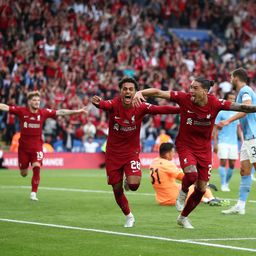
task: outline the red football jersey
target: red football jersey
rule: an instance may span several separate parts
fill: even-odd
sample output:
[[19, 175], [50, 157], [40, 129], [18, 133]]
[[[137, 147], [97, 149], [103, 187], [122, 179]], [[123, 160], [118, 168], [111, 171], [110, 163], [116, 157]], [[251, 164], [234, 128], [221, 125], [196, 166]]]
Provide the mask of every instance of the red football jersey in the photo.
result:
[[127, 109], [123, 107], [120, 97], [114, 98], [116, 99], [105, 101], [100, 101], [100, 108], [109, 111], [109, 133], [107, 141], [106, 152], [107, 157], [124, 159], [130, 156], [135, 154], [139, 154], [140, 150], [140, 130], [143, 117], [147, 114], [172, 114], [180, 112], [180, 108], [171, 106], [157, 106], [146, 103], [142, 103], [140, 107], [132, 107]]
[[56, 116], [56, 110], [44, 109], [39, 109], [37, 113], [31, 113], [29, 109], [29, 108], [26, 107], [10, 106], [9, 112], [14, 114], [18, 116], [20, 123], [20, 128], [21, 136], [19, 140], [19, 148], [22, 149], [31, 150], [42, 151], [42, 146], [43, 142], [42, 135], [43, 124], [46, 119], [49, 118], [55, 118]]
[[176, 147], [188, 147], [195, 151], [199, 152], [203, 152], [211, 150], [211, 137], [215, 119], [217, 115], [220, 110], [228, 110], [232, 102], [216, 98], [214, 95], [208, 95], [208, 103], [204, 106], [198, 106], [194, 104], [191, 100], [191, 94], [182, 92], [171, 91], [170, 96], [170, 100], [176, 102], [180, 106], [181, 118], [178, 136], [177, 135], [176, 142]]

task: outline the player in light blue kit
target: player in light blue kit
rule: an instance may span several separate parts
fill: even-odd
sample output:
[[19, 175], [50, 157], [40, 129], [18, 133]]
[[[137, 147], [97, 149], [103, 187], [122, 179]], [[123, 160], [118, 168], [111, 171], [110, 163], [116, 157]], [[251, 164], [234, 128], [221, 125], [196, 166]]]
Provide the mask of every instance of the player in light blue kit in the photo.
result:
[[[246, 202], [251, 186], [252, 181], [251, 177], [251, 173], [252, 165], [256, 168], [256, 113], [238, 113], [231, 117], [226, 120], [222, 121], [218, 124], [219, 127], [223, 127], [234, 121], [239, 119], [242, 127], [244, 138], [244, 142], [242, 145], [240, 155], [240, 168], [241, 180], [240, 184], [239, 197], [238, 201], [235, 206], [227, 210], [222, 211], [222, 213], [227, 214], [245, 214], [245, 206]], [[247, 72], [242, 68], [234, 70], [231, 74], [231, 82], [234, 88], [238, 93], [236, 102], [248, 105], [256, 105], [256, 95], [252, 88], [247, 85], [248, 79]]]
[[[219, 157], [220, 163], [219, 168], [218, 168], [221, 181], [221, 191], [230, 192], [229, 186], [229, 182], [233, 174], [235, 163], [238, 158], [238, 135], [241, 141], [243, 140], [243, 135], [238, 120], [237, 120], [224, 127], [220, 131], [215, 124], [213, 131], [214, 145], [214, 152], [218, 154], [218, 159]], [[223, 120], [226, 120], [238, 112], [231, 111], [220, 111], [217, 116], [215, 122], [216, 125]], [[229, 92], [225, 94], [224, 99], [230, 101], [235, 102], [235, 97], [236, 97], [234, 92]]]

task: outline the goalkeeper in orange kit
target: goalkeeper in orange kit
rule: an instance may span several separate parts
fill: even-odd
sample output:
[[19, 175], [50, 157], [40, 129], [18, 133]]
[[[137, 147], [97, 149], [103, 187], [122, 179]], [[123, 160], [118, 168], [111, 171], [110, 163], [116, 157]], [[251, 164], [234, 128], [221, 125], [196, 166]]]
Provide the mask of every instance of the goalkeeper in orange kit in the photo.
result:
[[[151, 182], [156, 193], [156, 201], [161, 205], [175, 205], [180, 189], [180, 184], [175, 181], [178, 180], [182, 180], [184, 174], [181, 169], [179, 169], [173, 161], [172, 162], [175, 153], [174, 149], [174, 145], [171, 143], [161, 143], [159, 151], [159, 157], [155, 158], [152, 162], [150, 166], [150, 172]], [[210, 189], [208, 187], [201, 201], [205, 203], [209, 203], [209, 205], [216, 205], [220, 206], [228, 203], [227, 201], [218, 199], [214, 197]], [[193, 193], [194, 185], [193, 184], [189, 189], [189, 193]]]

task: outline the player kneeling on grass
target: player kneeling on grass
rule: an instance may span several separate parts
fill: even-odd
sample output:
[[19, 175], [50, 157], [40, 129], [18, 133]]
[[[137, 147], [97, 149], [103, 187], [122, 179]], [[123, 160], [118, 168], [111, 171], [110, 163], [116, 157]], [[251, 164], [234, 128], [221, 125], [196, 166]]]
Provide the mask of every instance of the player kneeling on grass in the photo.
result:
[[[182, 181], [184, 175], [183, 171], [177, 167], [173, 160], [175, 152], [173, 143], [161, 143], [159, 150], [159, 157], [155, 158], [152, 162], [150, 166], [150, 176], [152, 185], [156, 193], [156, 200], [160, 205], [167, 206], [174, 206], [178, 197], [181, 188], [181, 184], [177, 183], [176, 180]], [[226, 201], [214, 197], [209, 187], [208, 186], [204, 195], [200, 201], [206, 203], [212, 206], [220, 206], [224, 204], [226, 205]], [[194, 185], [191, 185], [188, 194], [190, 195], [194, 189]]]
[[[108, 101], [104, 101], [100, 97], [96, 96], [93, 97], [92, 102], [96, 107], [108, 111], [109, 115], [109, 132], [107, 141], [105, 158], [106, 160], [106, 169], [108, 180], [108, 184], [112, 186], [116, 202], [121, 209], [126, 218], [124, 227], [134, 227], [135, 219], [131, 211], [128, 202], [123, 190], [123, 185], [126, 190], [128, 189], [135, 191], [140, 187], [141, 174], [139, 154], [140, 150], [140, 130], [143, 117], [147, 114], [164, 114], [179, 113], [179, 108], [170, 106], [156, 106], [146, 103], [142, 103], [139, 107], [135, 107], [131, 104], [136, 91], [138, 90], [138, 85], [135, 79], [129, 77], [125, 77], [119, 82], [120, 96]], [[123, 178], [125, 174], [126, 179], [125, 183]]]
[[42, 164], [43, 158], [43, 149], [42, 130], [44, 121], [48, 118], [56, 118], [56, 116], [61, 116], [84, 113], [87, 114], [86, 107], [77, 110], [59, 109], [61, 110], [44, 109], [40, 109], [40, 91], [33, 91], [28, 93], [27, 98], [27, 107], [13, 106], [9, 106], [5, 104], [0, 103], [0, 110], [9, 112], [18, 116], [20, 123], [20, 135], [18, 151], [18, 162], [21, 176], [26, 177], [28, 173], [28, 169], [30, 164], [31, 164], [33, 172], [32, 181], [31, 180], [32, 187], [32, 191], [30, 196], [31, 200], [36, 201], [38, 200], [37, 195], [38, 188], [40, 180], [40, 169]]

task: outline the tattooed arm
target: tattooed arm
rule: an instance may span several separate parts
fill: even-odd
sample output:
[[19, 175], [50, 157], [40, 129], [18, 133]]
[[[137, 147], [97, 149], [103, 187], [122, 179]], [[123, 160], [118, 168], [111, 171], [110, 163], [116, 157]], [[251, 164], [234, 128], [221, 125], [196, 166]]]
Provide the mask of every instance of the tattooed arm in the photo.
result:
[[227, 119], [222, 121], [217, 124], [217, 128], [220, 129], [234, 121], [235, 121], [242, 118], [246, 116], [246, 113], [251, 113], [256, 112], [256, 106], [251, 104], [251, 100], [250, 99], [244, 101], [243, 104], [241, 104], [233, 102], [231, 105], [229, 110], [235, 111], [239, 112]]
[[233, 103], [232, 103], [230, 107], [230, 111], [231, 110], [239, 112], [246, 112], [242, 114], [244, 114], [243, 116], [247, 115], [245, 113], [252, 113], [256, 112], [256, 105], [243, 104]]

